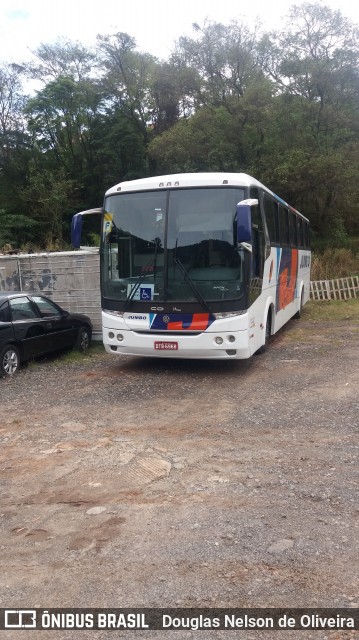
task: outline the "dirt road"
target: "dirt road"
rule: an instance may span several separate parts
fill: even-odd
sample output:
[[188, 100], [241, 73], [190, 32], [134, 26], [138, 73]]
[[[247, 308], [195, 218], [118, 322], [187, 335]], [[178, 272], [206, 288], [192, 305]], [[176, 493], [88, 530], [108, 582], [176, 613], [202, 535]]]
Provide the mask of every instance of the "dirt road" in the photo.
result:
[[[0, 607], [341, 607], [359, 607], [358, 537], [359, 511], [358, 488], [358, 404], [359, 372], [358, 315], [332, 320], [314, 319], [308, 311], [299, 322], [293, 321], [273, 339], [267, 352], [248, 361], [222, 363], [114, 358], [95, 348], [91, 355], [73, 362], [56, 358], [27, 367], [11, 380], [0, 380], [0, 472], [1, 494], [0, 519]], [[61, 638], [191, 638], [196, 632], [80, 632], [60, 632]], [[202, 631], [200, 638], [273, 638], [279, 632]], [[355, 638], [349, 631], [287, 631], [285, 638]], [[37, 632], [6, 631], [6, 638], [38, 638]], [[52, 633], [42, 631], [41, 640]]]

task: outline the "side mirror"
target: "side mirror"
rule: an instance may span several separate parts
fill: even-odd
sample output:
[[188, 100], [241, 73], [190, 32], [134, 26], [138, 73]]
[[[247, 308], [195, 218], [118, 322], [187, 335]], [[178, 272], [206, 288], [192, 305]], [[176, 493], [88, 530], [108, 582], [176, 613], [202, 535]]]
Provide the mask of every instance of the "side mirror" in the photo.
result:
[[74, 248], [80, 248], [81, 244], [82, 228], [82, 215], [94, 215], [102, 214], [103, 210], [102, 208], [95, 208], [93, 209], [86, 210], [78, 213], [73, 216], [71, 224], [71, 243]]
[[245, 249], [250, 252], [252, 252], [252, 209], [258, 205], [258, 199], [248, 199], [242, 201], [237, 204], [236, 213], [237, 211], [237, 243]]
[[73, 216], [71, 226], [71, 243], [73, 247], [78, 248], [79, 248], [81, 244], [82, 228], [82, 217], [81, 213], [78, 213]]

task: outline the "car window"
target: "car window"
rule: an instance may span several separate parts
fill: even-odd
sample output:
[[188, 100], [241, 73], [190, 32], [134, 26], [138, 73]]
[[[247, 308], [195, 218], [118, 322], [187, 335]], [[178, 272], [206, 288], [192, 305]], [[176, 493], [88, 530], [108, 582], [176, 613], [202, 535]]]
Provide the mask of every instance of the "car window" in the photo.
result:
[[61, 316], [61, 312], [58, 307], [49, 300], [41, 296], [32, 296], [32, 300], [36, 303], [40, 311], [41, 316], [44, 317], [57, 316], [57, 317]]
[[8, 302], [7, 301], [1, 305], [0, 308], [0, 322], [10, 322], [10, 311]]
[[39, 317], [38, 316], [34, 308], [31, 304], [30, 300], [25, 296], [11, 299], [10, 300], [11, 315], [13, 321], [24, 320], [31, 319]]

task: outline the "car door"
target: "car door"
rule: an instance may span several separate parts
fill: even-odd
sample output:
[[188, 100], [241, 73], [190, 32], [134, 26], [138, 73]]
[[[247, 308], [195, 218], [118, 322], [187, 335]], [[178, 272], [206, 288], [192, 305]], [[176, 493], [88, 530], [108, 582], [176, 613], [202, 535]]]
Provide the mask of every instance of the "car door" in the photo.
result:
[[46, 321], [46, 332], [48, 336], [49, 349], [56, 350], [68, 347], [73, 346], [76, 340], [77, 328], [74, 322], [69, 318], [69, 314], [48, 298], [40, 295], [32, 295], [31, 299], [42, 319]]
[[0, 349], [5, 345], [12, 341], [14, 336], [13, 333], [13, 328], [11, 320], [10, 310], [8, 300], [0, 302]]
[[15, 339], [20, 343], [23, 359], [27, 359], [49, 352], [49, 341], [46, 328], [46, 320], [42, 319], [37, 309], [31, 302], [28, 296], [17, 296], [9, 299], [12, 326]]

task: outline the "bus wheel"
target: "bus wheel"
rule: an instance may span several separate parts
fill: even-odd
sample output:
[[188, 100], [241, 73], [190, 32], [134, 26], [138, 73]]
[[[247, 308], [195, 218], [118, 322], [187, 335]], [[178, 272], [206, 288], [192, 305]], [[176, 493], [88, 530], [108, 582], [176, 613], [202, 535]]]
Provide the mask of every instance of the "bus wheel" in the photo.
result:
[[271, 334], [271, 312], [269, 309], [266, 321], [265, 332], [265, 339], [264, 343], [257, 351], [258, 354], [261, 354], [265, 352], [267, 348], [269, 339]]
[[304, 290], [302, 287], [300, 302], [300, 306], [298, 310], [294, 315], [294, 319], [300, 319], [302, 315], [303, 302], [304, 298]]

